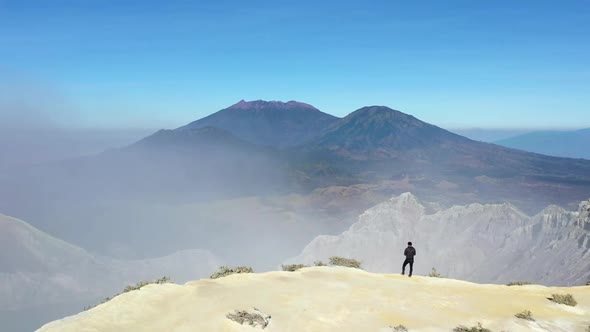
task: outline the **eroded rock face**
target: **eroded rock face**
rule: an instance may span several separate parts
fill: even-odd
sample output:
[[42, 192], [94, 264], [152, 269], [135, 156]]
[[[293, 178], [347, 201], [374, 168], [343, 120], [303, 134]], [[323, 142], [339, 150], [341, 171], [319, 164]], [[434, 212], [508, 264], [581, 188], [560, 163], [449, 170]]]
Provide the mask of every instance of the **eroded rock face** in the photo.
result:
[[567, 211], [557, 206], [550, 206], [535, 216], [528, 216], [510, 204], [474, 204], [435, 210], [428, 209], [412, 194], [406, 193], [367, 210], [350, 229], [337, 236], [318, 236], [303, 250], [302, 254], [288, 262], [309, 264], [318, 260], [325, 260], [334, 255], [354, 258], [362, 261], [366, 270], [378, 272], [400, 272], [406, 242], [412, 241], [417, 250], [415, 274], [426, 274], [434, 267], [445, 276], [479, 282], [505, 283], [516, 280], [527, 280], [544, 284], [565, 285], [584, 284], [590, 272], [590, 232], [588, 228], [588, 217], [590, 202], [583, 202], [577, 212]]
[[578, 226], [590, 231], [590, 200], [585, 200], [587, 201], [582, 201], [579, 206], [579, 215], [577, 219], [577, 222]]
[[[579, 250], [590, 251], [590, 200], [586, 200], [581, 202], [579, 206], [578, 215], [576, 222], [577, 226], [585, 231], [578, 235], [577, 241]], [[590, 279], [590, 270], [589, 273], [588, 279]]]

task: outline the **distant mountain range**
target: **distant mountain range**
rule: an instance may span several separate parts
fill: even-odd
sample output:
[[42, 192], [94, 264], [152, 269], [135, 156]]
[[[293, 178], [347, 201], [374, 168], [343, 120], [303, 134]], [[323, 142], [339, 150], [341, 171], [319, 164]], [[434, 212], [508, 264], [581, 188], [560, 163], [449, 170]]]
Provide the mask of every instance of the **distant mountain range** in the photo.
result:
[[[18, 193], [31, 201], [44, 188], [53, 193], [49, 199], [64, 200], [124, 199], [130, 197], [160, 201], [190, 201], [207, 199], [296, 192], [305, 193], [317, 188], [338, 185], [343, 186], [384, 181], [407, 181], [413, 191], [427, 198], [449, 202], [499, 201], [508, 200], [522, 208], [534, 210], [552, 203], [569, 204], [585, 198], [590, 192], [590, 161], [550, 157], [471, 140], [422, 121], [411, 116], [384, 106], [364, 107], [340, 119], [324, 113], [309, 105], [298, 102], [243, 101], [185, 126], [172, 130], [161, 130], [130, 146], [91, 157], [31, 168], [24, 178], [7, 175], [0, 183], [5, 190], [18, 187]], [[0, 188], [0, 209], [20, 215], [28, 210], [29, 204], [15, 209], [21, 199], [12, 192], [3, 194]], [[43, 193], [43, 204], [52, 204]]]
[[553, 156], [575, 158], [582, 158], [590, 160], [590, 128], [573, 131], [542, 131], [532, 132], [501, 140], [496, 141], [495, 143], [504, 146], [516, 149]]
[[341, 119], [330, 116], [306, 104], [293, 101], [285, 103], [260, 101], [242, 101], [226, 109], [173, 131], [170, 135], [184, 136], [187, 129], [209, 125], [217, 126], [250, 143], [274, 146], [277, 164], [287, 165], [285, 176], [292, 187], [309, 189], [337, 184], [346, 185], [405, 177], [427, 180], [417, 185], [424, 192], [432, 193], [436, 191], [434, 187], [443, 180], [457, 185], [461, 192], [474, 192], [477, 196], [489, 198], [517, 199], [509, 195], [518, 185], [518, 197], [524, 191], [533, 194], [539, 193], [531, 187], [547, 188], [557, 182], [566, 182], [581, 200], [584, 196], [580, 192], [586, 193], [590, 184], [590, 163], [553, 158], [502, 148], [496, 145], [473, 141], [421, 121], [411, 116], [384, 106], [364, 107]]
[[286, 262], [310, 264], [317, 260], [325, 261], [332, 256], [351, 257], [360, 260], [368, 271], [376, 272], [399, 273], [404, 258], [403, 250], [407, 241], [412, 241], [417, 250], [415, 274], [426, 275], [434, 268], [447, 277], [486, 283], [507, 283], [512, 281], [523, 280], [549, 285], [585, 285], [590, 269], [590, 200], [580, 203], [578, 211], [568, 211], [556, 206], [550, 206], [534, 216], [529, 217], [511, 204], [473, 204], [465, 206], [455, 206], [445, 209], [433, 204], [423, 203], [410, 193], [406, 193], [366, 210], [348, 230], [336, 236], [319, 236], [306, 246], [301, 255]]
[[[128, 259], [147, 258], [195, 247], [209, 249], [224, 257], [238, 257], [242, 260], [257, 261], [266, 248], [252, 249], [261, 234], [271, 234], [276, 238], [290, 233], [291, 239], [274, 245], [272, 259], [307, 241], [322, 229], [332, 232], [348, 227], [351, 216], [386, 197], [410, 191], [425, 200], [439, 202], [443, 207], [459, 204], [508, 202], [531, 215], [551, 204], [570, 206], [590, 197], [590, 161], [545, 156], [471, 140], [422, 121], [410, 115], [382, 106], [364, 107], [340, 119], [326, 116], [306, 104], [256, 101], [242, 102], [216, 113], [227, 129], [236, 126], [255, 128], [261, 123], [279, 126], [284, 123], [296, 133], [284, 136], [282, 130], [272, 133], [254, 130], [248, 136], [210, 125], [161, 130], [131, 145], [92, 156], [20, 169], [14, 174], [0, 171], [0, 211], [28, 221], [34, 226], [69, 242], [93, 251]], [[300, 112], [323, 123], [310, 133], [306, 127], [297, 125]], [[245, 203], [248, 196], [258, 203]], [[333, 224], [323, 225], [323, 220], [332, 220]], [[239, 118], [232, 117], [238, 111]]]

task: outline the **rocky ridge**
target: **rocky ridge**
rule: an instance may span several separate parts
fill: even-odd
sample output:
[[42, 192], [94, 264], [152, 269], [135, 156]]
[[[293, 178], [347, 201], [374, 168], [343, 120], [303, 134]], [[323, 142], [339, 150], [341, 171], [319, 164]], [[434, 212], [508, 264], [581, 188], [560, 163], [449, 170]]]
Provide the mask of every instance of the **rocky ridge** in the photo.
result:
[[406, 193], [366, 210], [347, 231], [335, 236], [322, 235], [317, 237], [307, 245], [299, 256], [288, 261], [308, 264], [336, 255], [360, 259], [367, 270], [377, 272], [399, 272], [404, 258], [402, 254], [407, 242], [412, 241], [417, 249], [415, 273], [425, 275], [434, 267], [445, 276], [477, 282], [505, 283], [517, 280], [525, 280], [550, 285], [583, 285], [590, 277], [590, 232], [587, 228], [588, 222], [588, 202], [580, 203], [580, 210], [575, 212], [565, 210], [557, 206], [550, 206], [534, 216], [528, 216], [510, 204], [474, 204], [437, 210], [429, 209], [412, 194]]

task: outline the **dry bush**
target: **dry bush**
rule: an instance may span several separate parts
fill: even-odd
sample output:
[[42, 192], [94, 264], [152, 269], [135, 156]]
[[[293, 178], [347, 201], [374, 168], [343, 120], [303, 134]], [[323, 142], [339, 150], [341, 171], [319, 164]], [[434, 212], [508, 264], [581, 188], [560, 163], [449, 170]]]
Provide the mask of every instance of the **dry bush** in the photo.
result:
[[534, 283], [527, 281], [514, 281], [516, 282], [511, 282], [506, 285], [509, 286], [517, 286], [530, 285]]
[[171, 282], [170, 278], [165, 276], [165, 277], [160, 278], [153, 281], [141, 281], [139, 282], [135, 285], [130, 285], [124, 288], [123, 293], [140, 289], [144, 286], [151, 284], [162, 284], [169, 283]]
[[515, 317], [522, 319], [528, 320], [531, 321], [535, 321], [535, 320], [532, 315], [532, 312], [528, 310], [525, 310], [519, 313], [515, 314]]
[[490, 332], [492, 331], [488, 329], [483, 327], [481, 323], [478, 323], [478, 326], [468, 327], [461, 325], [453, 329], [453, 332]]
[[323, 263], [325, 262], [319, 261], [315, 261], [314, 264], [314, 266], [327, 266], [327, 264]]
[[263, 313], [254, 307], [254, 312], [250, 312], [243, 310], [237, 310], [233, 313], [226, 314], [227, 318], [238, 323], [242, 325], [246, 324], [250, 326], [255, 327], [260, 326], [263, 330], [267, 327], [270, 321], [271, 316]]
[[252, 273], [254, 272], [252, 268], [250, 267], [244, 266], [232, 267], [224, 266], [220, 266], [219, 269], [210, 276], [211, 279], [215, 279], [223, 277], [234, 274], [247, 273]]
[[84, 308], [84, 311], [91, 309], [99, 305], [107, 302], [119, 295], [132, 291], [138, 290], [143, 287], [150, 284], [161, 284], [170, 283], [172, 282], [170, 278], [165, 276], [160, 278], [153, 281], [141, 281], [133, 285], [126, 286], [121, 293], [119, 293], [111, 297], [108, 297], [104, 299], [98, 304], [90, 306]]
[[391, 329], [392, 327], [392, 331], [395, 332], [408, 332], [408, 330], [405, 326], [400, 324], [401, 325], [393, 326], [395, 327], [390, 326]]
[[552, 297], [548, 299], [556, 303], [571, 306], [576, 306], [577, 302], [574, 298], [572, 294], [552, 294]]
[[441, 274], [437, 272], [437, 270], [433, 267], [431, 272], [427, 275], [430, 277], [442, 278], [442, 275]]
[[288, 271], [293, 272], [305, 267], [309, 267], [307, 265], [301, 264], [291, 264], [289, 265], [281, 265], [283, 271]]
[[329, 257], [330, 265], [337, 266], [341, 266], [360, 269], [362, 264], [360, 261], [353, 259], [335, 256]]

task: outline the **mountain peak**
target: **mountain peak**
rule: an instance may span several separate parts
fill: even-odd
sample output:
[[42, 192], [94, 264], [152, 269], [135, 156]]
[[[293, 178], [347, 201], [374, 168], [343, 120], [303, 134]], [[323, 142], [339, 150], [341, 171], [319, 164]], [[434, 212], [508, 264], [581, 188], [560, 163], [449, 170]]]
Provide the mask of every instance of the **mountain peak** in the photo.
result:
[[209, 126], [220, 128], [229, 132], [243, 140], [255, 144], [282, 148], [297, 145], [319, 136], [324, 130], [339, 119], [323, 112], [308, 104], [292, 100], [287, 102], [258, 100], [250, 101], [241, 100], [229, 107], [177, 129], [182, 130]]
[[246, 101], [242, 99], [235, 104], [227, 108], [228, 109], [254, 110], [260, 110], [270, 108], [277, 110], [288, 110], [305, 109], [318, 110], [314, 106], [304, 103], [292, 100], [287, 102], [277, 101], [268, 101], [262, 100]]
[[356, 122], [377, 122], [381, 124], [393, 124], [406, 123], [411, 125], [422, 126], [424, 123], [413, 116], [385, 106], [380, 106], [369, 106], [363, 107], [349, 114], [346, 118]]
[[401, 151], [430, 148], [433, 144], [442, 144], [449, 141], [458, 141], [463, 139], [442, 129], [424, 122], [412, 116], [385, 106], [368, 106], [357, 110], [335, 123], [323, 136], [318, 138], [314, 143], [321, 148], [326, 148], [334, 151], [339, 155], [358, 160], [373, 159], [377, 160], [390, 159], [399, 156]]
[[370, 106], [366, 106], [361, 108], [357, 110], [350, 114], [354, 114], [367, 113], [371, 114], [386, 113], [393, 113], [404, 114], [399, 111], [386, 106], [378, 105], [374, 105]]
[[410, 192], [406, 192], [399, 195], [400, 196], [390, 198], [390, 202], [397, 206], [409, 205], [416, 206], [421, 206], [423, 205], [420, 201], [415, 195]]

